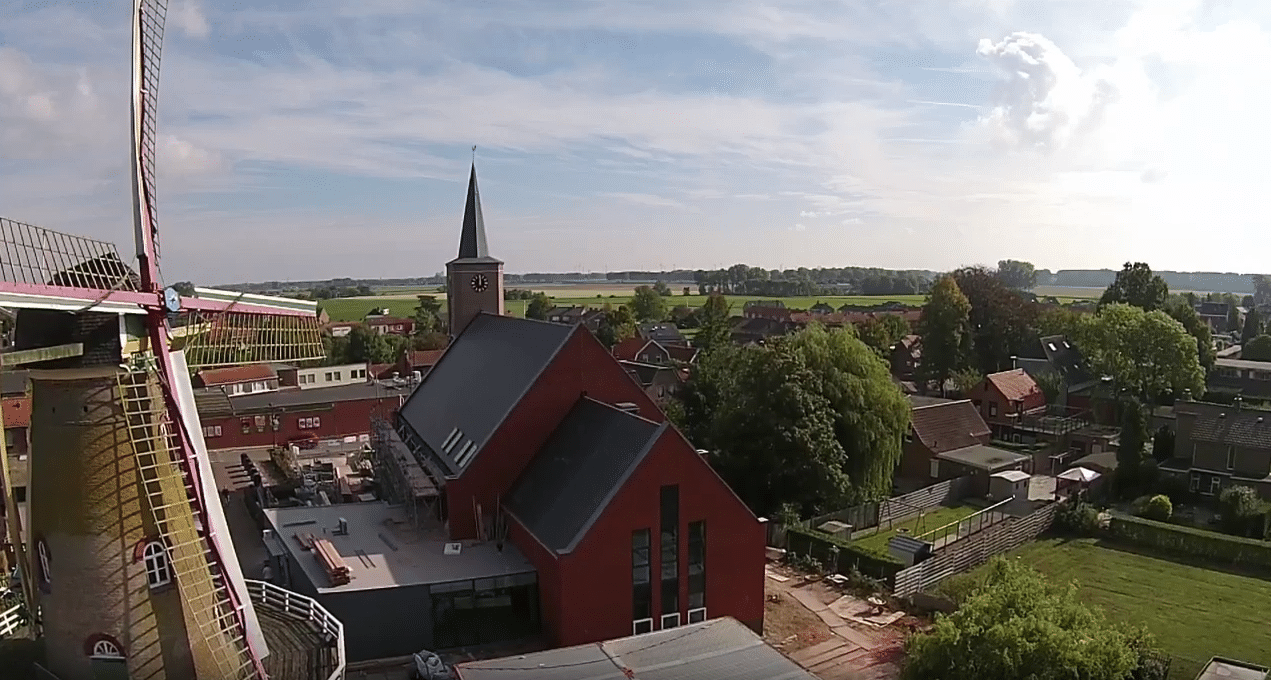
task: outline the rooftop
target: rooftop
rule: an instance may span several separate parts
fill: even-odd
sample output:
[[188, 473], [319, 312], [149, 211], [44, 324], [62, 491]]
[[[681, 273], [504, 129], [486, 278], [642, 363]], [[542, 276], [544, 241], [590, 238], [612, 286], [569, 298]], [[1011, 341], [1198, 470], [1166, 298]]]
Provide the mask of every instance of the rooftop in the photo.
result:
[[988, 375], [986, 379], [1007, 399], [1011, 401], [1021, 401], [1033, 395], [1042, 393], [1040, 388], [1031, 376], [1023, 369], [1016, 369], [1009, 371], [1005, 371]]
[[1258, 361], [1243, 359], [1219, 358], [1215, 360], [1214, 366], [1219, 367], [1252, 370], [1258, 370], [1271, 371], [1271, 362]]
[[936, 458], [958, 463], [989, 472], [995, 472], [1005, 467], [1022, 463], [1030, 459], [1029, 456], [985, 445], [979, 444], [937, 454]]
[[930, 450], [937, 453], [967, 447], [979, 443], [982, 438], [990, 435], [991, 431], [974, 406], [969, 400], [947, 401], [925, 404], [913, 403], [911, 415], [911, 426], [918, 439]]
[[688, 678], [695, 680], [817, 680], [814, 676], [774, 649], [748, 628], [731, 618], [721, 618], [671, 629], [592, 644], [557, 649], [520, 656], [458, 664], [456, 669], [461, 680], [620, 680], [633, 677], [642, 680], [678, 680]]
[[400, 396], [409, 396], [415, 386], [409, 383], [397, 384], [390, 381], [374, 382], [299, 390], [293, 389], [229, 397], [229, 401], [236, 413], [253, 412], [281, 408], [288, 408], [323, 405], [338, 402], [367, 400], [380, 398], [395, 399]]
[[[439, 531], [431, 531], [413, 527], [400, 507], [380, 502], [311, 507], [271, 508], [264, 511], [279, 538], [320, 593], [343, 592], [507, 576], [534, 572], [534, 568], [511, 542], [504, 542], [501, 552], [494, 542], [463, 541], [459, 554], [445, 554], [444, 549], [451, 541]], [[351, 579], [349, 584], [333, 587], [317, 557], [303, 546], [297, 536], [306, 533], [329, 540], [348, 566]], [[348, 521], [348, 535], [333, 534], [340, 518]]]
[[26, 394], [29, 380], [27, 371], [15, 371], [5, 370], [0, 372], [0, 395], [9, 396]]
[[929, 406], [951, 403], [956, 400], [939, 397], [911, 394], [908, 398], [912, 408], [919, 408]]
[[207, 387], [273, 379], [278, 378], [275, 371], [269, 364], [254, 364], [249, 365], [210, 369], [205, 369], [198, 371], [197, 376], [203, 385]]
[[1196, 680], [1265, 680], [1271, 670], [1264, 667], [1214, 656], [1198, 676]]

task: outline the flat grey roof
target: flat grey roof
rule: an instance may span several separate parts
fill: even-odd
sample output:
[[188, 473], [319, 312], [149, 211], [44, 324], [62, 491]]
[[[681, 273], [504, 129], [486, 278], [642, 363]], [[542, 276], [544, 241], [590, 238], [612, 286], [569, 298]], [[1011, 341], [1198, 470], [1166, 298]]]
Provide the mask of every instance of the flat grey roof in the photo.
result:
[[1029, 460], [1029, 456], [1006, 450], [984, 445], [974, 445], [937, 454], [936, 457], [943, 460], [948, 460], [991, 472], [997, 471], [1002, 468]]
[[235, 413], [239, 414], [271, 409], [323, 405], [346, 401], [366, 400], [380, 398], [391, 399], [410, 396], [416, 386], [408, 383], [402, 386], [395, 386], [390, 382], [378, 382], [307, 389], [284, 389], [278, 391], [229, 397], [229, 401]]
[[[319, 593], [343, 592], [506, 576], [535, 572], [534, 568], [510, 541], [505, 541], [501, 552], [493, 542], [461, 541], [462, 549], [458, 555], [444, 555], [444, 546], [451, 541], [441, 534], [413, 527], [400, 507], [381, 502], [309, 507], [271, 508], [264, 511], [275, 531]], [[329, 540], [338, 551], [350, 571], [351, 583], [339, 586], [331, 586], [325, 571], [314, 554], [303, 547], [296, 536], [305, 533]], [[339, 536], [332, 534], [341, 517], [348, 522], [349, 535]]]
[[1268, 668], [1246, 663], [1218, 657], [1213, 657], [1198, 676], [1196, 680], [1265, 680], [1269, 672]]
[[1216, 358], [1214, 365], [1220, 367], [1271, 371], [1271, 362], [1242, 359], [1224, 358]]
[[[814, 676], [774, 649], [747, 627], [731, 618], [719, 618], [700, 623], [597, 643], [499, 659], [461, 663], [455, 666], [462, 680], [624, 680], [630, 677], [649, 680], [817, 680]], [[624, 668], [633, 672], [633, 677], [624, 674]]]

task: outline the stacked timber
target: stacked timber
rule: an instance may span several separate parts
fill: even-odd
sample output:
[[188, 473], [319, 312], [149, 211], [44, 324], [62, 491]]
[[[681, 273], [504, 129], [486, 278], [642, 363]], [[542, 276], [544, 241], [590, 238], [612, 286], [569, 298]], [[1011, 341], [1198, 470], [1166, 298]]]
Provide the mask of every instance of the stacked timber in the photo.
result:
[[336, 549], [328, 539], [318, 539], [313, 542], [315, 558], [323, 565], [331, 585], [336, 586], [348, 584], [350, 580], [349, 569]]

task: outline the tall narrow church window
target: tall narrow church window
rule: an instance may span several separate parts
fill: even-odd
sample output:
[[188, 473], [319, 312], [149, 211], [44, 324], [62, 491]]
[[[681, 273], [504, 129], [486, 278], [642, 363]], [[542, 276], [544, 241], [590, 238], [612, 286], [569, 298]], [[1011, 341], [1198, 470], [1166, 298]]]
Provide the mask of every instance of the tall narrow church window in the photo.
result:
[[161, 541], [152, 541], [145, 546], [143, 553], [143, 559], [149, 585], [152, 589], [169, 584], [172, 580], [171, 567], [166, 549]]
[[[679, 489], [677, 484], [660, 487], [660, 521], [661, 611], [664, 621], [662, 628], [678, 625], [679, 599], [679, 547], [678, 543], [679, 507]], [[676, 615], [675, 624], [668, 625], [670, 615]]]

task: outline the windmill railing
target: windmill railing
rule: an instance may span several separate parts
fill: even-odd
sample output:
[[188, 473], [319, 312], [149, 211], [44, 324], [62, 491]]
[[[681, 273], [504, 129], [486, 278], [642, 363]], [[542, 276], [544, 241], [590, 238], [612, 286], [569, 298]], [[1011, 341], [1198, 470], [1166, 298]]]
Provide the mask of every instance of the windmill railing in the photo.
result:
[[327, 680], [343, 680], [346, 665], [345, 644], [343, 624], [320, 604], [311, 598], [291, 591], [268, 582], [245, 579], [249, 595], [255, 604], [268, 606], [311, 623], [320, 631], [324, 639], [333, 642], [336, 658], [335, 668]]
[[8, 638], [12, 635], [25, 624], [25, 618], [22, 612], [23, 604], [19, 602], [0, 612], [0, 639]]

